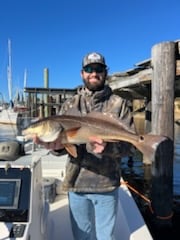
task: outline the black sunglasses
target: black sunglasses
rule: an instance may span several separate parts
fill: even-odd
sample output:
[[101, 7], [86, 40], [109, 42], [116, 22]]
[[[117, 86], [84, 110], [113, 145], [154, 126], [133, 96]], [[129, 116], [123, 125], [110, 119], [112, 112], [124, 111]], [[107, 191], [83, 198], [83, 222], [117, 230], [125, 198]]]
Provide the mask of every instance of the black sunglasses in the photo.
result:
[[96, 72], [97, 73], [101, 73], [105, 71], [105, 67], [100, 65], [101, 66], [92, 67], [94, 66], [87, 66], [82, 69], [87, 73], [91, 73]]

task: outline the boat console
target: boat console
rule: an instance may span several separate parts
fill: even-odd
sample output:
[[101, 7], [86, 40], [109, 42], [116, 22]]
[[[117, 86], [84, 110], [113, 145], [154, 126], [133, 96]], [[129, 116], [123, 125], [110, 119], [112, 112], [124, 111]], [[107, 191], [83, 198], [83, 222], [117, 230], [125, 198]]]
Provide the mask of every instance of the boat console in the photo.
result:
[[48, 238], [47, 229], [47, 224], [49, 209], [49, 203], [45, 200], [41, 165], [41, 161], [40, 157], [29, 155], [25, 155], [13, 161], [0, 160], [0, 240], [11, 239], [34, 240], [44, 240]]

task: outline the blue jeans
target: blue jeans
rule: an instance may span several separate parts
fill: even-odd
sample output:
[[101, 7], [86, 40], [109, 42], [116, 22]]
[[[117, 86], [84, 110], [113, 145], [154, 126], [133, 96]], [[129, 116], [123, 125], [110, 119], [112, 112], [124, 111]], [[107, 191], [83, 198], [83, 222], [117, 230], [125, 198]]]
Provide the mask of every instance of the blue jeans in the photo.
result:
[[111, 192], [101, 193], [95, 194], [97, 193], [79, 193], [69, 192], [69, 202], [71, 222], [73, 235], [75, 240], [113, 240], [115, 239], [113, 234], [115, 225], [116, 217], [118, 209], [118, 189]]

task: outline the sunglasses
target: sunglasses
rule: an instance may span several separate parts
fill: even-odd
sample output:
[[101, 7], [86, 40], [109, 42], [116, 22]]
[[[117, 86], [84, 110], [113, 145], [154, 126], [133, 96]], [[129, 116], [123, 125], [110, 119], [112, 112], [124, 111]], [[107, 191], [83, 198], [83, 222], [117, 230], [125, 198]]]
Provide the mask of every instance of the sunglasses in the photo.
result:
[[94, 67], [90, 66], [87, 66], [82, 69], [87, 73], [91, 73], [96, 72], [97, 73], [101, 73], [105, 71], [105, 67], [103, 66], [98, 66]]

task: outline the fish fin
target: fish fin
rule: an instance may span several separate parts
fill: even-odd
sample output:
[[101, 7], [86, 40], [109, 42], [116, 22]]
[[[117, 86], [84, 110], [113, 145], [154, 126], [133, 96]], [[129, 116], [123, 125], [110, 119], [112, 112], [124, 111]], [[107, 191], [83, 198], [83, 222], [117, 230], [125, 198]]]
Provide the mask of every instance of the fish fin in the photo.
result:
[[66, 150], [69, 154], [75, 158], [77, 158], [77, 151], [76, 146], [75, 146], [71, 144], [64, 144], [64, 146]]
[[66, 136], [71, 137], [75, 136], [77, 132], [80, 128], [81, 127], [77, 127], [75, 128], [69, 129], [65, 131], [66, 135]]

